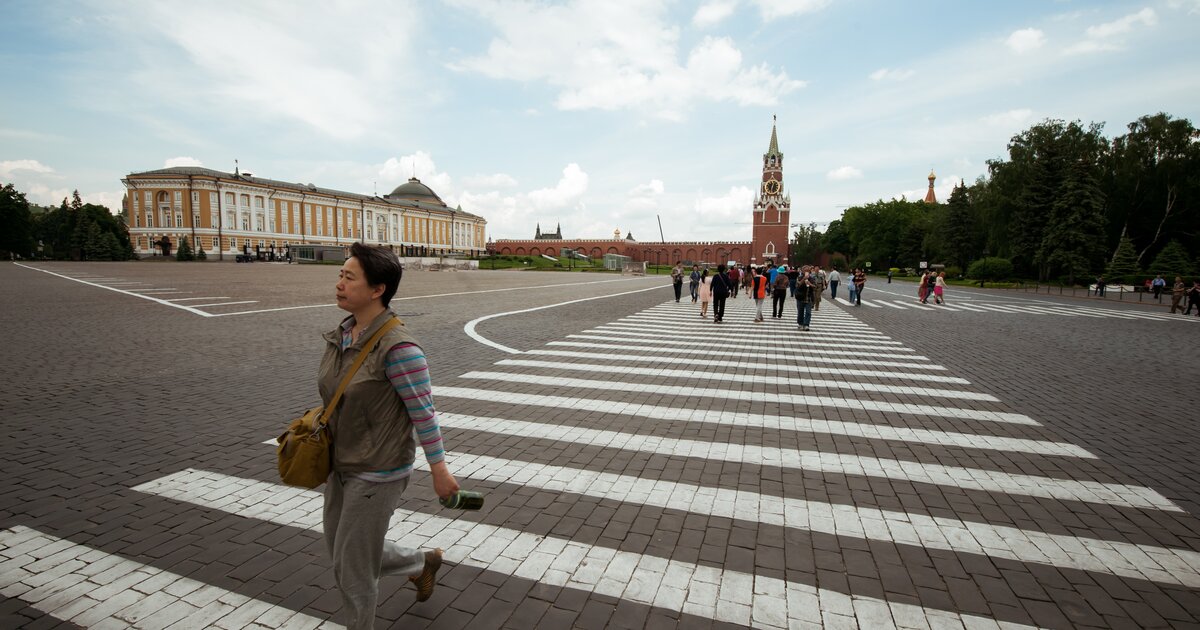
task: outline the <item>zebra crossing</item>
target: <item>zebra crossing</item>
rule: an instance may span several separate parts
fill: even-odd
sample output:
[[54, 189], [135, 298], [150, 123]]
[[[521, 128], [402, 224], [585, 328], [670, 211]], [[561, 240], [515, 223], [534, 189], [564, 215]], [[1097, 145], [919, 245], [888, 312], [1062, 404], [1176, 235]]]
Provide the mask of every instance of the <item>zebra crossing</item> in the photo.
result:
[[[916, 299], [895, 299], [894, 294], [866, 291], [867, 298], [862, 300], [859, 308], [909, 311], [938, 311], [947, 316], [958, 314], [995, 314], [1048, 315], [1072, 318], [1167, 321], [1200, 321], [1198, 317], [1190, 318], [1163, 312], [1105, 307], [1088, 304], [1074, 304], [1070, 305], [1050, 302], [1036, 302], [1031, 300], [1022, 302], [1002, 301], [993, 302], [977, 300], [965, 301], [952, 301], [938, 305], [931, 300], [923, 304]], [[855, 306], [845, 298], [839, 297], [833, 300], [841, 306]]]
[[[789, 319], [753, 323], [749, 300], [731, 300], [722, 327], [700, 318], [694, 305], [668, 302], [456, 375], [436, 375], [434, 393], [450, 451], [447, 462], [464, 486], [485, 490], [491, 510], [531, 502], [547, 519], [514, 520], [448, 513], [426, 499], [409, 498], [395, 514], [387, 537], [419, 547], [443, 546], [448, 562], [496, 575], [668, 611], [681, 619], [709, 620], [751, 627], [991, 628], [1055, 626], [1046, 606], [1076, 625], [1094, 625], [1113, 609], [1109, 592], [1119, 589], [1138, 606], [1160, 602], [1173, 589], [1200, 589], [1200, 552], [1183, 532], [1197, 530], [1195, 520], [1165, 496], [1128, 479], [1082, 447], [1062, 441], [1042, 424], [866, 324], [827, 300], [804, 333]], [[26, 528], [0, 530], [0, 593], [61, 620], [85, 627], [336, 628], [324, 615], [262, 601]], [[134, 493], [300, 531], [321, 531], [322, 494], [226, 471], [188, 468], [131, 487]], [[1029, 588], [1047, 571], [1069, 579]], [[264, 435], [263, 458], [273, 456]]]

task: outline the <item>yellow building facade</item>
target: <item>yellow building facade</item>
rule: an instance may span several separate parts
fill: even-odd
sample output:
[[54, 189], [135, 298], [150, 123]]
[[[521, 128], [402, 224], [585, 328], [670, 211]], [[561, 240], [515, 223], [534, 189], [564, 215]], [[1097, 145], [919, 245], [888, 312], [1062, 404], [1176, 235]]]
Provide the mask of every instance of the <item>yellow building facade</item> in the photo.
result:
[[347, 246], [356, 241], [389, 247], [402, 256], [484, 255], [486, 242], [486, 219], [448, 205], [432, 190], [414, 177], [383, 197], [365, 195], [257, 177], [239, 172], [229, 173], [198, 167], [176, 167], [128, 174], [122, 181], [126, 190], [125, 206], [132, 245], [138, 254], [151, 255], [165, 236], [175, 248], [186, 236], [194, 249], [201, 248], [210, 255], [275, 252], [281, 255], [293, 244]]

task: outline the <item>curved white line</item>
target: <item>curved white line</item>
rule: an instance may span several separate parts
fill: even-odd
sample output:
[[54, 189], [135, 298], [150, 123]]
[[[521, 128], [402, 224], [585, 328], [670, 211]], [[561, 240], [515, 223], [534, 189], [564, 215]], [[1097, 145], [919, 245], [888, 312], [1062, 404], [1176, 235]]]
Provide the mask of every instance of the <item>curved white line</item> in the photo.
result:
[[654, 290], [663, 290], [663, 284], [647, 288], [619, 293], [596, 296], [568, 301], [526, 309], [493, 314], [477, 318], [467, 323], [464, 327], [464, 332], [470, 337], [480, 343], [510, 354], [521, 354], [522, 351], [511, 348], [490, 340], [477, 333], [475, 329], [478, 324], [489, 319], [510, 315], [530, 312], [567, 305], [588, 301], [637, 293]]

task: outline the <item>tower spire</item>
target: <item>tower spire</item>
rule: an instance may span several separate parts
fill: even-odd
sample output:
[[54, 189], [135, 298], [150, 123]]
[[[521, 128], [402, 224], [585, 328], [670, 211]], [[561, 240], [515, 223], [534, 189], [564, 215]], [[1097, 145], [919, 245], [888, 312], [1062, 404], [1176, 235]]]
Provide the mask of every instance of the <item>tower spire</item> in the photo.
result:
[[934, 187], [936, 176], [932, 169], [927, 179], [929, 183], [927, 193], [924, 200], [925, 203], [936, 204], [937, 202]]
[[777, 116], [773, 114], [773, 122], [772, 131], [768, 153], [769, 154], [779, 154], [776, 126]]

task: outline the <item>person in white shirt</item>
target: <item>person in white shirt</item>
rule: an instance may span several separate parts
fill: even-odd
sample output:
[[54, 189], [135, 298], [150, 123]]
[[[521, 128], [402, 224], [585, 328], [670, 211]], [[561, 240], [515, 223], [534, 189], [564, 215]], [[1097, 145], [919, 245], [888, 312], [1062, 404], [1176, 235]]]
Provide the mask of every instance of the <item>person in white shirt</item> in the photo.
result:
[[840, 281], [840, 275], [835, 266], [828, 276], [828, 277], [832, 300], [836, 300], [837, 289]]

